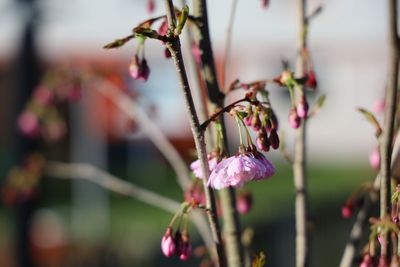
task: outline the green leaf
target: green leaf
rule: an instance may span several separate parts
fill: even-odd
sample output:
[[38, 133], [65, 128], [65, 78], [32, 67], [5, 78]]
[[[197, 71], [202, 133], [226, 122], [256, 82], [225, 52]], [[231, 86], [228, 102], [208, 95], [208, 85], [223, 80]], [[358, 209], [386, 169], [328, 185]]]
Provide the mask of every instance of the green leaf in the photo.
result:
[[114, 41], [104, 46], [103, 48], [108, 49], [112, 49], [121, 47], [130, 40], [135, 37], [134, 35], [130, 35], [123, 38], [114, 40]]
[[189, 11], [189, 7], [186, 5], [185, 5], [182, 10], [179, 17], [178, 24], [174, 32], [175, 36], [179, 36], [180, 35], [183, 28], [185, 24], [188, 17]]
[[381, 135], [382, 131], [382, 129], [379, 122], [377, 120], [373, 114], [365, 109], [361, 108], [357, 108], [358, 111], [362, 113], [369, 123], [370, 122], [375, 128], [375, 133], [376, 137], [379, 137]]

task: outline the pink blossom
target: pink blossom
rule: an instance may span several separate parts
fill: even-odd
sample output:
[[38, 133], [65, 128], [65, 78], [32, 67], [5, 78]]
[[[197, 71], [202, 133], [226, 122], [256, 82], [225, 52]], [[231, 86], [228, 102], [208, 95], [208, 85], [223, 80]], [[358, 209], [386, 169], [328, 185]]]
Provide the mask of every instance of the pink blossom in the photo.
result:
[[309, 106], [306, 100], [304, 99], [303, 98], [297, 106], [296, 109], [297, 113], [300, 118], [306, 118], [308, 113]]
[[225, 188], [230, 186], [235, 187], [239, 187], [252, 180], [258, 180], [270, 178], [275, 172], [275, 169], [270, 161], [261, 154], [257, 152], [256, 156], [252, 153], [239, 153], [239, 154], [225, 159], [218, 163], [214, 170], [212, 172], [209, 178], [208, 185], [216, 189], [220, 189]]
[[[201, 179], [205, 177], [204, 176], [201, 165], [200, 161], [199, 159], [191, 163], [190, 168], [193, 172], [196, 177]], [[208, 163], [210, 171], [211, 172], [213, 171], [218, 162], [218, 160], [217, 156], [213, 153], [209, 153], [207, 157], [208, 157]]]
[[174, 240], [174, 239], [172, 236], [172, 231], [171, 227], [168, 227], [166, 231], [166, 232], [162, 238], [161, 244], [161, 248], [163, 253], [166, 257], [170, 257], [175, 253], [176, 247]]
[[185, 231], [182, 233], [178, 231], [177, 231], [175, 235], [176, 252], [179, 257], [182, 261], [186, 261], [191, 255], [192, 251], [192, 245], [189, 238], [189, 234]]
[[347, 219], [351, 217], [353, 213], [353, 205], [346, 204], [346, 205], [342, 207], [342, 217], [345, 219]]
[[252, 196], [250, 193], [246, 192], [238, 195], [236, 203], [236, 207], [239, 213], [242, 214], [247, 214], [251, 209], [253, 202]]
[[301, 121], [300, 122], [300, 117], [299, 117], [295, 108], [294, 108], [290, 110], [289, 117], [289, 123], [292, 128], [295, 129], [299, 128]]
[[54, 97], [54, 95], [52, 91], [48, 88], [43, 86], [39, 86], [35, 91], [34, 94], [34, 98], [39, 104], [44, 105], [48, 105], [53, 101]]
[[373, 267], [373, 262], [372, 258], [369, 254], [365, 254], [363, 258], [363, 260], [360, 265], [359, 267]]
[[30, 111], [25, 111], [19, 116], [18, 121], [18, 126], [21, 132], [26, 135], [31, 137], [35, 137], [38, 135], [39, 131], [39, 120], [37, 116], [37, 115]]
[[146, 59], [139, 60], [139, 59], [137, 55], [135, 55], [132, 59], [129, 69], [130, 74], [133, 79], [138, 80], [147, 81], [148, 77], [150, 73], [150, 70], [147, 63]]
[[385, 106], [385, 101], [384, 99], [380, 99], [380, 100], [375, 101], [373, 105], [373, 111], [378, 114], [382, 114], [384, 112]]
[[371, 153], [369, 157], [369, 162], [372, 168], [377, 169], [379, 169], [380, 165], [380, 155], [378, 147], [377, 146]]
[[199, 64], [201, 63], [201, 55], [202, 53], [198, 45], [199, 44], [193, 43], [192, 44], [192, 53], [194, 57], [196, 63]]

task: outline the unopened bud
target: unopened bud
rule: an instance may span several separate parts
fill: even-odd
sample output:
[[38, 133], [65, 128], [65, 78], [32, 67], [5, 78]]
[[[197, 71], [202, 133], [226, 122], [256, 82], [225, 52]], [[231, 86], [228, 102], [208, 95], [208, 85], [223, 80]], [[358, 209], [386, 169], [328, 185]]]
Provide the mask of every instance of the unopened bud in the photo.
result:
[[380, 166], [380, 156], [379, 149], [377, 146], [371, 153], [369, 157], [369, 160], [370, 166], [374, 169], [378, 170]]
[[261, 121], [258, 115], [256, 114], [252, 116], [252, 118], [251, 125], [254, 131], [259, 131], [262, 125]]
[[263, 133], [259, 133], [259, 134], [256, 140], [257, 147], [261, 150], [265, 152], [268, 152], [270, 147], [269, 139], [268, 139], [267, 135]]
[[163, 253], [166, 257], [170, 257], [175, 253], [176, 249], [176, 245], [173, 237], [172, 236], [172, 228], [170, 227], [168, 227], [166, 231], [166, 232], [162, 238], [161, 244], [161, 248]]
[[296, 108], [297, 109], [297, 113], [300, 118], [306, 118], [308, 113], [309, 106], [307, 101], [305, 97], [303, 96], [298, 104]]
[[290, 110], [289, 117], [289, 123], [292, 128], [295, 129], [299, 128], [301, 122], [300, 117], [299, 117], [295, 108], [294, 108]]
[[240, 214], [246, 214], [250, 211], [252, 207], [253, 201], [252, 195], [248, 192], [244, 192], [246, 193], [240, 193], [237, 198], [236, 205], [237, 209]]
[[276, 130], [277, 129], [273, 128], [270, 133], [269, 140], [269, 142], [270, 144], [273, 149], [278, 149], [280, 144], [280, 140]]

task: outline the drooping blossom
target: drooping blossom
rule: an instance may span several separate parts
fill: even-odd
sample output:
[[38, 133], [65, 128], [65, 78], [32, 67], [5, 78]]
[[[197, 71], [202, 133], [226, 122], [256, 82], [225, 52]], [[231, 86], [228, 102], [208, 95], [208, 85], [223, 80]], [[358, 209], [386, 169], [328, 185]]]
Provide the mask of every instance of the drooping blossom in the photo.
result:
[[384, 99], [380, 99], [380, 100], [375, 101], [373, 105], [373, 111], [378, 114], [382, 114], [384, 112], [385, 106], [385, 101]]
[[347, 219], [351, 217], [353, 213], [354, 207], [354, 206], [352, 202], [353, 201], [348, 201], [342, 208], [341, 213], [342, 211], [342, 217], [345, 219]]
[[192, 250], [192, 245], [190, 241], [189, 235], [186, 230], [181, 233], [180, 231], [177, 231], [175, 235], [176, 252], [179, 257], [182, 261], [186, 261], [191, 256]]
[[313, 70], [310, 70], [307, 75], [307, 79], [306, 84], [308, 88], [315, 89], [317, 86], [318, 85], [315, 73]]
[[378, 147], [376, 147], [371, 153], [369, 157], [369, 162], [372, 168], [377, 169], [375, 170], [379, 169], [380, 165], [380, 155]]
[[271, 162], [264, 156], [261, 153], [257, 152], [240, 152], [236, 155], [223, 160], [215, 167], [210, 176], [208, 181], [208, 185], [216, 189], [220, 189], [230, 187], [239, 187], [244, 185], [244, 183], [254, 180], [258, 180], [270, 178], [275, 173], [275, 169]]
[[130, 74], [133, 79], [138, 80], [147, 81], [148, 77], [150, 73], [150, 70], [147, 63], [146, 59], [142, 58], [141, 61], [137, 55], [135, 55], [132, 59], [129, 69]]
[[278, 149], [280, 144], [280, 140], [276, 130], [277, 129], [273, 128], [272, 129], [270, 132], [269, 140], [270, 146], [274, 149]]
[[373, 267], [373, 261], [372, 257], [369, 254], [365, 254], [363, 258], [363, 260], [360, 265], [359, 267]]
[[161, 248], [163, 253], [166, 257], [170, 257], [175, 254], [176, 248], [176, 247], [174, 239], [172, 236], [172, 228], [170, 227], [168, 227], [166, 231], [166, 232], [162, 238], [161, 243]]
[[37, 116], [37, 115], [30, 111], [25, 111], [19, 116], [18, 121], [18, 126], [21, 132], [27, 136], [32, 137], [36, 137], [39, 133], [39, 120]]
[[[196, 177], [201, 179], [204, 178], [203, 170], [202, 169], [200, 160], [199, 159], [191, 163], [190, 168], [193, 172]], [[210, 153], [207, 155], [208, 161], [208, 163], [210, 171], [211, 172], [213, 171], [218, 162], [218, 158], [216, 154], [217, 153]]]
[[238, 193], [236, 204], [236, 207], [239, 213], [242, 214], [247, 214], [251, 209], [253, 204], [253, 200], [252, 196], [249, 192], [246, 192], [242, 193]]
[[296, 109], [297, 113], [300, 118], [306, 118], [308, 113], [309, 106], [307, 100], [306, 101], [305, 97], [302, 97], [299, 103], [297, 104]]
[[299, 128], [301, 122], [300, 119], [299, 115], [297, 113], [296, 109], [294, 108], [290, 110], [289, 115], [289, 123], [292, 128], [295, 129]]
[[43, 86], [40, 86], [35, 89], [34, 96], [35, 101], [42, 105], [48, 105], [53, 101], [54, 97], [54, 93], [48, 88]]

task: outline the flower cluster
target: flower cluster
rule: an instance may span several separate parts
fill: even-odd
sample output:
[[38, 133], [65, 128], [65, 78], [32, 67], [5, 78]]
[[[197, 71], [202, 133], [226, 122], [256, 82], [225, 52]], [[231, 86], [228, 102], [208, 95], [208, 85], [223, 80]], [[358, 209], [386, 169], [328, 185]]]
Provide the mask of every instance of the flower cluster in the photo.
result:
[[254, 181], [271, 178], [275, 173], [275, 169], [271, 162], [263, 155], [257, 151], [255, 147], [252, 148], [245, 152], [242, 146], [236, 155], [224, 159], [216, 165], [212, 171], [208, 180], [208, 185], [215, 189], [220, 189], [230, 187], [240, 187], [250, 181]]
[[[81, 81], [76, 77], [74, 73], [66, 71], [62, 73], [58, 72], [54, 73], [50, 72], [42, 83], [35, 88], [31, 98], [18, 118], [17, 122], [20, 132], [26, 136], [32, 138], [42, 137], [49, 141], [56, 141], [62, 138], [66, 132], [66, 124], [60, 113], [60, 104], [67, 102], [74, 102], [79, 100], [81, 96]], [[55, 79], [56, 75], [63, 77], [62, 81], [59, 79]]]
[[35, 195], [36, 189], [42, 175], [44, 164], [44, 160], [42, 156], [38, 154], [32, 154], [27, 157], [22, 165], [12, 168], [9, 172], [5, 183], [1, 189], [1, 197], [6, 206], [13, 206], [18, 203], [20, 203], [32, 198]]
[[188, 260], [191, 255], [192, 251], [192, 244], [191, 244], [188, 232], [186, 230], [182, 232], [177, 230], [174, 235], [172, 227], [168, 227], [161, 241], [161, 249], [163, 253], [166, 257], [170, 257], [176, 254], [180, 259], [180, 260], [184, 261]]

